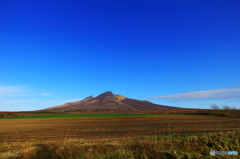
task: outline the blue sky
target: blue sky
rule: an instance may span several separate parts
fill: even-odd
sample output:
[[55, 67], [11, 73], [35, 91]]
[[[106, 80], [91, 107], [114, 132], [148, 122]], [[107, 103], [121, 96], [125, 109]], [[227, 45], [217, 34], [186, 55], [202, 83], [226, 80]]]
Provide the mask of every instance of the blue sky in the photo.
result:
[[69, 102], [79, 100], [91, 95], [95, 96], [106, 91], [110, 91], [114, 93], [141, 100], [148, 100], [155, 103], [190, 108], [210, 108], [211, 104], [226, 105], [240, 109], [240, 24], [240, 0], [234, 0], [168, 0], [113, 1], [107, 0], [98, 1], [64, 0], [21, 0], [0, 0], [0, 111], [36, 110]]

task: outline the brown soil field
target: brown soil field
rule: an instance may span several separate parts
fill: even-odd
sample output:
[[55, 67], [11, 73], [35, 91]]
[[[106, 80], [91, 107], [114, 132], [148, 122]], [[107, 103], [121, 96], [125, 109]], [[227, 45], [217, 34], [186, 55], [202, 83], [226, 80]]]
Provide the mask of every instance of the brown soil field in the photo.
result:
[[156, 115], [158, 116], [112, 117], [90, 118], [77, 118], [33, 119], [12, 119], [0, 120], [0, 142], [22, 141], [34, 139], [35, 140], [56, 140], [75, 139], [79, 140], [84, 139], [91, 139], [122, 138], [133, 137], [154, 136], [158, 136], [180, 134], [189, 134], [235, 130], [240, 128], [240, 119], [227, 117], [204, 115]]

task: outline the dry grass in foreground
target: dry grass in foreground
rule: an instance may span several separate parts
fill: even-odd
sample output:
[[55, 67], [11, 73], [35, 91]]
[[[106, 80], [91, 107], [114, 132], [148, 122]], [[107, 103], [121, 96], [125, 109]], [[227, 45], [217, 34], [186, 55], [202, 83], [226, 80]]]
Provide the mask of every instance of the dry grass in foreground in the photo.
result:
[[168, 158], [176, 159], [199, 158], [239, 158], [239, 156], [210, 156], [210, 150], [223, 151], [236, 151], [240, 152], [240, 130], [230, 132], [222, 132], [188, 136], [176, 136], [160, 137], [162, 136], [155, 137], [137, 138], [127, 139], [127, 138], [119, 140], [115, 139], [93, 140], [73, 140], [69, 139], [65, 141], [32, 141], [8, 143], [0, 143], [0, 159], [67, 159], [74, 159], [83, 158], [90, 159], [94, 158], [122, 159], [124, 158], [129, 159], [150, 159], [155, 158], [170, 159]]

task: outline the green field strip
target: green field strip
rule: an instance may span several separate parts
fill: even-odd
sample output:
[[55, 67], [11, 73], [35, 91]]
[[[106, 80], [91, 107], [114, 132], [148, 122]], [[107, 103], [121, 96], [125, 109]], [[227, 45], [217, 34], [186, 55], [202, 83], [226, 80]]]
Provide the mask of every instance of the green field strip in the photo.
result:
[[8, 117], [0, 118], [1, 119], [26, 119], [43, 118], [69, 118], [86, 117], [119, 117], [136, 116], [145, 116], [162, 115], [191, 115], [189, 114], [123, 114], [107, 113], [105, 114], [70, 114], [54, 115], [46, 115], [32, 116], [28, 116], [12, 117]]

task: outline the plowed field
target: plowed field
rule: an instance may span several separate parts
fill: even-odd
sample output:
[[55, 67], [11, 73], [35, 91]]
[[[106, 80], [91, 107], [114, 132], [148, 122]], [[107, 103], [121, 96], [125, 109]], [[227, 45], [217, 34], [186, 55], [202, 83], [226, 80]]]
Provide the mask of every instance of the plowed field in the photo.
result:
[[76, 139], [90, 139], [113, 138], [138, 137], [143, 136], [154, 136], [180, 134], [189, 134], [210, 132], [225, 131], [235, 130], [240, 128], [240, 119], [216, 116], [198, 115], [165, 115], [163, 116], [143, 116], [121, 117], [112, 117], [90, 118], [65, 118], [33, 119], [12, 119], [0, 120], [0, 142], [20, 141], [32, 139], [41, 140], [53, 140]]

